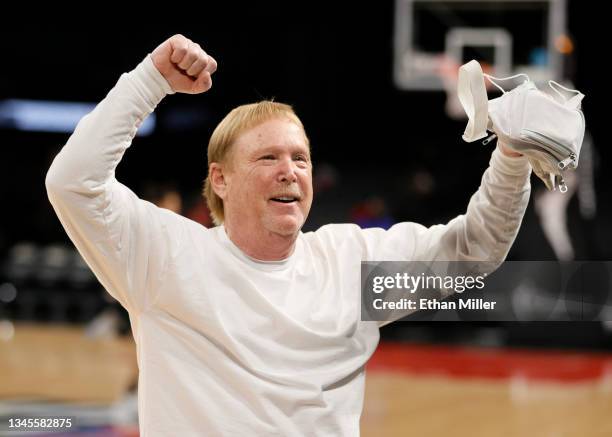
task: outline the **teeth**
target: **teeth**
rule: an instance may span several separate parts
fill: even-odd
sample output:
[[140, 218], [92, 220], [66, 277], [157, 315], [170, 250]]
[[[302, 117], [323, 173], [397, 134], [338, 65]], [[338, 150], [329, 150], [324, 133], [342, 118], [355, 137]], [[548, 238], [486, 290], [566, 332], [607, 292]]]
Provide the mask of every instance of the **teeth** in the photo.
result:
[[271, 199], [277, 201], [278, 201], [286, 203], [292, 202], [297, 200], [297, 198], [296, 197], [286, 196], [281, 196], [279, 197], [275, 197]]

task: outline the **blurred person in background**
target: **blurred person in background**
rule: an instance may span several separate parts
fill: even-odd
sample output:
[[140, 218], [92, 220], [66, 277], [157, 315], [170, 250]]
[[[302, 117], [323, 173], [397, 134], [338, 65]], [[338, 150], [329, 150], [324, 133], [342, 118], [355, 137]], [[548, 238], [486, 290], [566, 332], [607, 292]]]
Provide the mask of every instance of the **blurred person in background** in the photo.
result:
[[149, 182], [145, 184], [142, 198], [153, 203], [158, 207], [167, 209], [178, 214], [183, 214], [183, 199], [177, 187], [172, 183], [163, 183]]
[[[115, 178], [115, 170], [142, 122], [168, 94], [178, 93], [199, 94], [210, 89], [217, 62], [196, 43], [179, 34], [162, 43], [132, 71], [124, 75], [94, 111], [84, 117], [49, 169], [45, 182], [49, 198], [65, 230], [107, 291], [128, 310], [138, 351], [139, 377], [139, 418], [141, 435], [358, 435], [365, 385], [365, 366], [378, 344], [380, 323], [360, 321], [360, 262], [367, 260], [465, 260], [501, 264], [514, 241], [529, 199], [531, 169], [526, 158], [499, 143], [465, 214], [430, 228], [405, 221], [387, 229], [363, 229], [353, 224], [331, 224], [309, 233], [300, 232], [311, 208], [313, 193], [310, 145], [302, 123], [289, 105], [266, 101], [234, 108], [212, 133], [208, 149], [208, 172], [204, 193], [216, 227], [210, 228], [142, 200]], [[313, 58], [313, 69], [323, 67]]]

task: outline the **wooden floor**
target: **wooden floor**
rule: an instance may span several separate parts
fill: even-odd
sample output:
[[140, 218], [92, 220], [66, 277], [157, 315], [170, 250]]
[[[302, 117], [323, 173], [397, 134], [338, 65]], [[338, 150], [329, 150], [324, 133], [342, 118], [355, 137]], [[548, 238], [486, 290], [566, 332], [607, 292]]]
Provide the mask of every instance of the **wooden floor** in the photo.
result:
[[[584, 437], [591, 436], [612, 436], [612, 361], [609, 356], [584, 356], [580, 354], [552, 354], [553, 359], [542, 369], [528, 368], [525, 363], [543, 365], [546, 361], [546, 354], [537, 353], [529, 362], [529, 354], [519, 354], [518, 362], [525, 368], [506, 365], [512, 358], [501, 356], [509, 373], [505, 375], [489, 367], [487, 361], [492, 357], [477, 352], [473, 360], [465, 360], [469, 353], [440, 349], [440, 360], [428, 371], [417, 363], [417, 370], [404, 366], [396, 366], [379, 358], [368, 372], [365, 405], [361, 423], [362, 437], [399, 436], [468, 436], [472, 437], [509, 436], [568, 436]], [[472, 369], [459, 372], [451, 366], [445, 370], [444, 357], [464, 354], [460, 361]], [[436, 355], [436, 348], [427, 348], [426, 361]], [[478, 366], [485, 377], [477, 377]], [[593, 368], [600, 368], [599, 375], [594, 375]]]
[[0, 401], [5, 400], [34, 399], [55, 402], [81, 402], [91, 404], [106, 404], [119, 400], [137, 379], [136, 349], [131, 338], [110, 339], [92, 338], [86, 336], [82, 328], [73, 326], [16, 324], [10, 339], [0, 340]]
[[[380, 344], [367, 368], [365, 404], [361, 423], [362, 437], [410, 436], [429, 437], [438, 436], [475, 437], [518, 436], [570, 437], [612, 436], [612, 354], [524, 351], [399, 344]], [[135, 381], [137, 369], [132, 339], [110, 340], [87, 338], [80, 328], [18, 325], [10, 340], [0, 342], [0, 399], [36, 398], [62, 402], [109, 402], [117, 400]], [[136, 435], [135, 427], [130, 433], [116, 431], [115, 435]]]

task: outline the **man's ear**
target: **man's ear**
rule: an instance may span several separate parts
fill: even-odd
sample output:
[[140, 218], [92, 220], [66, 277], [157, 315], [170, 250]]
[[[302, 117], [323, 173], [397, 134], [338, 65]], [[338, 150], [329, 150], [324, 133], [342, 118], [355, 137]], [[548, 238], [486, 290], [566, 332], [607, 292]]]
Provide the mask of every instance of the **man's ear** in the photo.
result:
[[214, 162], [210, 165], [209, 170], [209, 176], [211, 185], [214, 191], [220, 198], [225, 200], [227, 196], [228, 184], [229, 180], [228, 175], [228, 170], [223, 166], [219, 163]]

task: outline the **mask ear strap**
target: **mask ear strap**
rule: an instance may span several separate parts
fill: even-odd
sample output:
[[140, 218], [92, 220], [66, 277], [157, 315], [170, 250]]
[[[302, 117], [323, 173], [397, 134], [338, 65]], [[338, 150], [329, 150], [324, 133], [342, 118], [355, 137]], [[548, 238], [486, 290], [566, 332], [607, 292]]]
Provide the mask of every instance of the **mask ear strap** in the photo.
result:
[[507, 92], [499, 85], [494, 81], [504, 81], [516, 78], [522, 76], [526, 77], [524, 83], [529, 81], [529, 77], [524, 73], [520, 73], [509, 77], [502, 78], [498, 78], [487, 74], [483, 74], [486, 78], [504, 94]]
[[463, 137], [464, 141], [471, 142], [486, 137], [487, 133], [488, 111], [488, 99], [482, 69], [477, 61], [473, 60], [459, 67], [458, 75], [457, 94], [460, 102], [468, 117], [468, 122]]
[[[584, 97], [584, 94], [577, 90], [568, 88], [550, 79], [548, 83], [550, 88], [561, 97], [563, 101], [571, 105], [578, 107], [581, 101]], [[568, 100], [555, 86], [560, 88], [568, 92], [577, 94], [575, 96]]]

